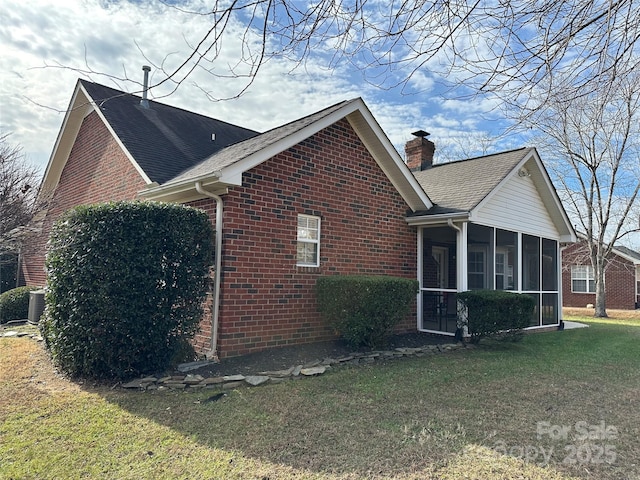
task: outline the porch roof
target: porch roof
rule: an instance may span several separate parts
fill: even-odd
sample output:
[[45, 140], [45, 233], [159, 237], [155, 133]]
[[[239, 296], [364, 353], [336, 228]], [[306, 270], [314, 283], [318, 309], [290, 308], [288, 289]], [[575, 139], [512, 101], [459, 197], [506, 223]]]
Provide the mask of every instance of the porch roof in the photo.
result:
[[435, 205], [427, 212], [420, 212], [415, 215], [437, 215], [461, 213], [469, 213], [501, 183], [534, 148], [530, 147], [470, 159], [435, 165], [422, 171], [414, 171], [414, 175]]

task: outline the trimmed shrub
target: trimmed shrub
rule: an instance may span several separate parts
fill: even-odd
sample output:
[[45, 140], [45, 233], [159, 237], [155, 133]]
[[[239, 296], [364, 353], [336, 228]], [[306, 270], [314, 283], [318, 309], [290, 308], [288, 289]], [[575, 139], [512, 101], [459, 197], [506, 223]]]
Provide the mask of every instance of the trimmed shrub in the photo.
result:
[[483, 337], [500, 333], [518, 339], [524, 328], [529, 326], [535, 307], [535, 301], [531, 296], [498, 290], [476, 290], [458, 293], [457, 297], [462, 309], [466, 310], [467, 324], [472, 343], [476, 343]]
[[415, 299], [419, 286], [417, 280], [386, 276], [346, 276], [338, 275], [318, 278], [316, 287], [318, 303], [320, 312], [329, 322], [336, 332], [352, 345], [379, 348], [383, 347], [387, 336], [399, 322], [409, 314], [412, 303]]
[[0, 294], [0, 324], [15, 320], [22, 320], [27, 319], [28, 315], [29, 302], [30, 298], [30, 291], [37, 290], [41, 287], [23, 286], [12, 289]]
[[0, 294], [8, 291], [16, 287], [16, 277], [18, 265], [18, 255], [12, 252], [4, 252], [0, 251]]
[[[52, 228], [46, 262], [48, 285], [42, 335], [55, 363], [69, 375], [96, 378], [129, 378], [140, 374], [164, 370], [174, 361], [187, 360], [174, 357], [183, 351], [197, 331], [203, 312], [203, 304], [208, 284], [208, 272], [213, 253], [212, 229], [206, 214], [200, 210], [180, 205], [149, 202], [118, 202], [77, 207], [65, 213]], [[189, 356], [194, 359], [192, 347]]]

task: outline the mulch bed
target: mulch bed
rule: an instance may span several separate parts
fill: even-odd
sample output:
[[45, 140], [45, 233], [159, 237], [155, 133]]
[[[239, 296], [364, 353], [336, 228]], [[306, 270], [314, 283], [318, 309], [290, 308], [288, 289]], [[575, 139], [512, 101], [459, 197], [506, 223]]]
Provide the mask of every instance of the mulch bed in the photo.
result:
[[[245, 375], [254, 375], [260, 372], [282, 370], [299, 365], [306, 365], [318, 360], [329, 358], [335, 359], [346, 356], [354, 352], [364, 352], [371, 351], [365, 348], [355, 349], [342, 340], [337, 339], [332, 341], [289, 346], [276, 348], [241, 356], [221, 359], [220, 363], [212, 363], [188, 372], [206, 377], [213, 377], [238, 374]], [[413, 348], [433, 344], [456, 343], [453, 337], [416, 332], [407, 334], [395, 335], [389, 338], [385, 349], [391, 350], [404, 347]]]

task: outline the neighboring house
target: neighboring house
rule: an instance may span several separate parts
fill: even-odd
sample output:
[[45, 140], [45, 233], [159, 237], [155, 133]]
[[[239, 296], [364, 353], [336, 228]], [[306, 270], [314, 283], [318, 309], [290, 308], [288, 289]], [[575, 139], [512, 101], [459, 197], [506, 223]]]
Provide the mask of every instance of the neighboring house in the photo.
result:
[[419, 279], [421, 291], [415, 313], [398, 327], [399, 331], [422, 330], [452, 335], [455, 331], [450, 309], [455, 303], [455, 292], [475, 288], [503, 288], [535, 296], [539, 303], [532, 327], [560, 323], [560, 281], [559, 242], [572, 242], [576, 237], [535, 149], [529, 148], [450, 164], [430, 166], [435, 146], [421, 136], [407, 143], [408, 165], [404, 162], [361, 99], [345, 101], [262, 134], [82, 80], [77, 85], [43, 181], [42, 192], [54, 192], [36, 250], [23, 259], [25, 283], [43, 285], [45, 242], [52, 223], [64, 210], [78, 204], [121, 199], [143, 199], [178, 202], [201, 208], [208, 213], [216, 229], [215, 290], [195, 346], [209, 356], [228, 357], [282, 345], [330, 339], [334, 334], [319, 316], [314, 293], [315, 282], [320, 275], [347, 274], [392, 275]]
[[[622, 246], [618, 246], [613, 248], [608, 260], [605, 277], [606, 308], [630, 310], [640, 308], [640, 253]], [[584, 308], [588, 305], [595, 305], [595, 277], [586, 242], [583, 236], [579, 234], [579, 241], [564, 248], [562, 252], [563, 275], [563, 306]]]

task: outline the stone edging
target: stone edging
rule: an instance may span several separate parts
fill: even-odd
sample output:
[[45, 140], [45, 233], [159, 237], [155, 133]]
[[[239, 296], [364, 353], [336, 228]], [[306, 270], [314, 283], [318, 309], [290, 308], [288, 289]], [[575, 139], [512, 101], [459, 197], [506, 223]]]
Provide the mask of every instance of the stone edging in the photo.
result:
[[[188, 390], [206, 389], [229, 390], [242, 387], [253, 387], [270, 383], [274, 384], [286, 381], [321, 375], [332, 368], [350, 365], [361, 365], [401, 358], [421, 357], [429, 355], [467, 348], [473, 348], [473, 345], [460, 343], [428, 345], [415, 348], [403, 347], [390, 350], [361, 353], [357, 352], [337, 359], [329, 358], [322, 360], [316, 360], [303, 365], [296, 365], [284, 370], [259, 372], [255, 375], [233, 375], [203, 378], [201, 375], [185, 373], [206, 365], [212, 362], [195, 362], [179, 365], [178, 370], [186, 374], [161, 377], [149, 376], [133, 380], [123, 384], [116, 385], [122, 388], [145, 391], [166, 390]], [[36, 341], [43, 341], [42, 335], [10, 330], [0, 333], [0, 337], [22, 337], [27, 336]]]
[[[404, 347], [386, 351], [376, 351], [364, 353], [353, 353], [337, 359], [329, 358], [314, 361], [307, 364], [294, 366], [284, 370], [259, 372], [255, 375], [235, 375], [212, 377], [207, 378], [196, 374], [176, 375], [161, 377], [149, 376], [131, 381], [120, 385], [121, 388], [147, 391], [166, 390], [184, 390], [209, 389], [228, 390], [243, 387], [253, 387], [270, 383], [280, 383], [284, 381], [316, 376], [320, 375], [333, 368], [348, 365], [361, 365], [400, 358], [421, 357], [428, 355], [473, 347], [462, 343], [427, 345], [422, 347], [412, 348]], [[195, 362], [180, 365], [179, 370], [185, 372], [205, 366], [208, 362]]]
[[41, 342], [43, 341], [43, 337], [39, 334], [35, 334], [26, 332], [20, 332], [13, 330], [8, 330], [0, 334], [0, 337], [13, 338], [28, 337], [36, 341]]

